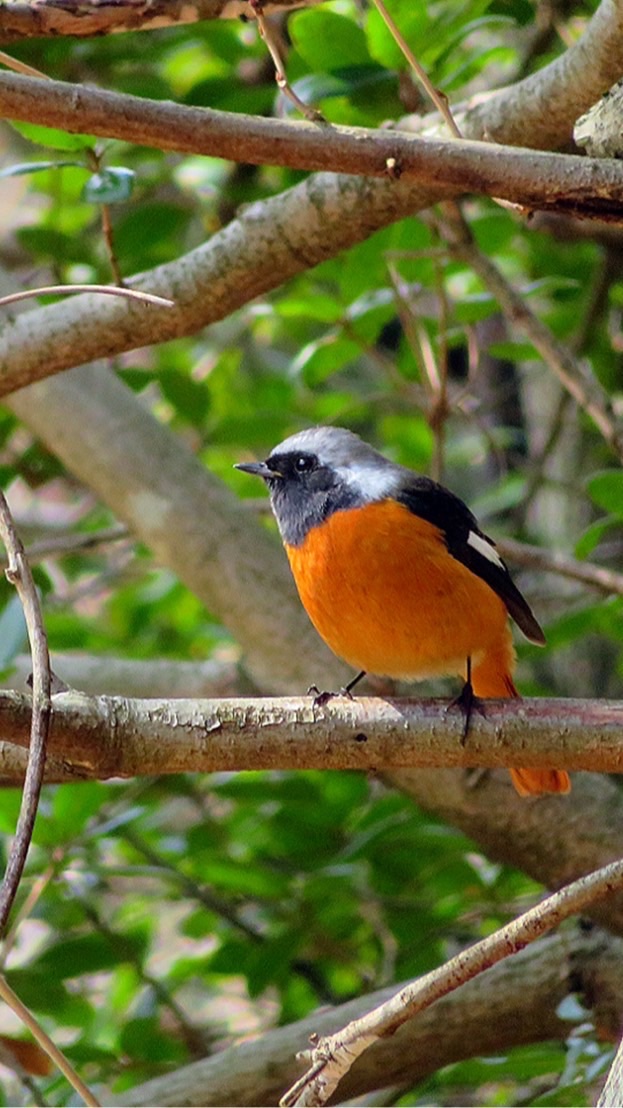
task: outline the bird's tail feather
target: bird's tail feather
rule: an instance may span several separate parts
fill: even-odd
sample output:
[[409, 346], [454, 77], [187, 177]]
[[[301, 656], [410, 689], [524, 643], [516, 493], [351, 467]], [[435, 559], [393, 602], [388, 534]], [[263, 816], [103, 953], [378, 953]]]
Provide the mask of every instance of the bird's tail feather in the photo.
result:
[[[510, 676], [509, 669], [513, 659], [501, 659], [488, 654], [472, 669], [472, 685], [475, 696], [485, 698], [504, 698], [520, 696]], [[521, 796], [540, 795], [546, 793], [568, 794], [572, 788], [568, 773], [563, 770], [544, 768], [525, 768], [510, 769], [511, 779], [516, 790]]]

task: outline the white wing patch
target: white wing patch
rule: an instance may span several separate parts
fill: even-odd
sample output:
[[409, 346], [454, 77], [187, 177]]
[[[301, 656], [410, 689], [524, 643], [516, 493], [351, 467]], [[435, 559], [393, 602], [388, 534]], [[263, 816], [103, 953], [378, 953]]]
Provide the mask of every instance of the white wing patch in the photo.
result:
[[490, 542], [474, 531], [469, 531], [467, 542], [484, 557], [504, 571], [505, 566], [496, 549]]

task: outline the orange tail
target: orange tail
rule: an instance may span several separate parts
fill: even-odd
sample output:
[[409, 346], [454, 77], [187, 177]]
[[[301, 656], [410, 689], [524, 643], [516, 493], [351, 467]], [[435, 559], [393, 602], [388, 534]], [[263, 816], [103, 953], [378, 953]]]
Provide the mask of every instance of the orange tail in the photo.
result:
[[[490, 652], [472, 670], [472, 684], [475, 695], [484, 698], [503, 698], [520, 696], [510, 675], [513, 658], [512, 648], [509, 641], [504, 657], [500, 657]], [[571, 782], [567, 771], [547, 768], [519, 768], [510, 770], [512, 783], [520, 796], [539, 795], [546, 793], [555, 793], [568, 794], [571, 789]]]

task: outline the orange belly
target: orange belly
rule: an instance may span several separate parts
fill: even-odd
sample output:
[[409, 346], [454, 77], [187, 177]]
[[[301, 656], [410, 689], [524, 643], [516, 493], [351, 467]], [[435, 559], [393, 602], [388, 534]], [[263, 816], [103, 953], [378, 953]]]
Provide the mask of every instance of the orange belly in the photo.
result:
[[440, 530], [391, 499], [356, 509], [335, 512], [323, 525], [311, 529], [300, 546], [285, 546], [302, 602], [320, 635], [336, 654], [357, 668], [389, 677], [418, 679], [449, 674], [465, 674], [466, 659], [471, 656], [475, 669], [490, 669], [494, 656], [496, 677], [490, 690], [481, 688], [480, 696], [510, 695], [500, 684], [511, 676], [514, 658], [506, 606], [488, 585], [448, 553]]

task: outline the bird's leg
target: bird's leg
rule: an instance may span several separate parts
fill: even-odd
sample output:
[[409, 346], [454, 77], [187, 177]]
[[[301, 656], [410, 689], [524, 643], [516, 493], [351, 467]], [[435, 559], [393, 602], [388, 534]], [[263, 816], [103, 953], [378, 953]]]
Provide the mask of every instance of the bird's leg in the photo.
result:
[[353, 689], [366, 674], [366, 671], [360, 671], [348, 684], [336, 691], [326, 691], [320, 692], [316, 685], [311, 685], [308, 690], [308, 695], [314, 693], [313, 707], [323, 707], [332, 699], [338, 696], [343, 696], [349, 699], [353, 699], [352, 694]]
[[468, 656], [466, 663], [466, 679], [461, 691], [449, 704], [449, 708], [458, 707], [463, 712], [464, 718], [464, 725], [461, 740], [461, 745], [465, 745], [467, 738], [472, 715], [474, 710], [478, 711], [483, 717], [486, 714], [481, 701], [475, 694], [473, 688], [471, 678], [471, 656]]

